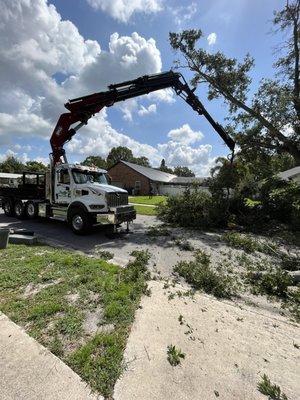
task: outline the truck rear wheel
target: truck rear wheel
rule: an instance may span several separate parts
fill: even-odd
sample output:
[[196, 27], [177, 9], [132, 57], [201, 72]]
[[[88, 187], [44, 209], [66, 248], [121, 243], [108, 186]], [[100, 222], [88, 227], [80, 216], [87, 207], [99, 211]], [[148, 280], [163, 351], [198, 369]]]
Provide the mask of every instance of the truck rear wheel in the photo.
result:
[[91, 219], [87, 212], [86, 213], [83, 209], [77, 208], [72, 209], [70, 212], [68, 220], [71, 228], [74, 233], [78, 235], [83, 235], [87, 233], [91, 230], [92, 224]]
[[15, 203], [14, 208], [14, 212], [16, 217], [20, 219], [23, 219], [25, 216], [25, 207], [22, 201], [21, 200], [17, 200]]
[[14, 216], [14, 206], [12, 200], [8, 199], [5, 199], [3, 202], [2, 207], [6, 216], [10, 216], [10, 217]]
[[25, 214], [27, 218], [32, 219], [33, 219], [37, 218], [38, 214], [38, 209], [37, 204], [32, 201], [28, 201], [25, 205]]

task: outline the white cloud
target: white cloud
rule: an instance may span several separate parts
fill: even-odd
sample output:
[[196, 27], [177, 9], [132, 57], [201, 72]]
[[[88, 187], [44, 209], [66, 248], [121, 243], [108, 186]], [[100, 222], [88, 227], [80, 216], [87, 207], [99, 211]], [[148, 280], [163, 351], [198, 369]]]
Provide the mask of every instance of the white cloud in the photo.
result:
[[162, 0], [86, 0], [94, 9], [103, 11], [109, 15], [113, 18], [121, 22], [127, 23], [130, 19], [135, 13], [146, 13], [144, 14], [157, 13], [163, 9]]
[[174, 18], [175, 23], [180, 27], [185, 23], [192, 19], [192, 18], [196, 13], [198, 8], [196, 2], [193, 2], [187, 6], [171, 7], [169, 8]]
[[[0, 145], [12, 145], [13, 153], [28, 161], [27, 150], [19, 145], [17, 139], [40, 137], [48, 140], [61, 112], [65, 112], [63, 105], [67, 99], [106, 89], [107, 84], [135, 78], [142, 75], [160, 72], [162, 67], [161, 56], [153, 38], [147, 39], [135, 32], [128, 36], [120, 36], [117, 32], [111, 35], [107, 50], [101, 50], [99, 43], [84, 39], [71, 21], [63, 21], [53, 5], [49, 4], [44, 0], [4, 0], [0, 16], [0, 54], [1, 58], [0, 71]], [[100, 114], [90, 120], [88, 125], [79, 132], [66, 147], [71, 159], [75, 157], [80, 160], [92, 153], [106, 156], [113, 146], [123, 145], [131, 148], [135, 156], [146, 155], [154, 166], [158, 166], [163, 157], [171, 165], [188, 165], [195, 170], [209, 163], [211, 146], [205, 145], [193, 149], [190, 145], [201, 139], [201, 133], [192, 131], [188, 124], [169, 132], [170, 141], [154, 146], [139, 142], [122, 133], [117, 132], [108, 120], [107, 113], [104, 109]], [[159, 102], [171, 103], [175, 101], [171, 90], [165, 89], [117, 105], [127, 120], [132, 119], [134, 115], [144, 115], [155, 112]], [[67, 77], [61, 85], [52, 76], [58, 73], [64, 73]], [[181, 135], [182, 129], [185, 137]]]
[[217, 39], [217, 34], [214, 32], [213, 32], [209, 34], [207, 38], [208, 43], [209, 47], [210, 45], [214, 45], [216, 43]]
[[151, 114], [156, 113], [157, 109], [156, 104], [150, 104], [148, 107], [144, 107], [142, 104], [140, 108], [138, 111], [138, 115], [143, 116]]
[[190, 128], [189, 124], [184, 124], [179, 128], [170, 130], [167, 136], [173, 140], [179, 143], [186, 144], [184, 145], [191, 144], [192, 144], [202, 139], [204, 137], [203, 136], [202, 132], [198, 131], [194, 131]]

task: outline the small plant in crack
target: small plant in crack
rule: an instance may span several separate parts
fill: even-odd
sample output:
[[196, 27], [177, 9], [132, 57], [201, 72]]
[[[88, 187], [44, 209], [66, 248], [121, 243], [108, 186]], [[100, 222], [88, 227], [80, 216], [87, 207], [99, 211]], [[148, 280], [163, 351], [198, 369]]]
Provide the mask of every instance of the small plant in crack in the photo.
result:
[[265, 373], [262, 377], [262, 381], [258, 383], [258, 390], [263, 394], [267, 396], [269, 400], [288, 400], [287, 396], [282, 392], [280, 387], [276, 384], [272, 384], [269, 378]]
[[170, 232], [165, 226], [161, 225], [157, 226], [153, 226], [149, 227], [146, 233], [148, 236], [153, 237], [166, 236], [170, 236]]
[[194, 251], [194, 246], [190, 243], [191, 242], [185, 239], [183, 239], [177, 238], [179, 239], [175, 239], [175, 245], [179, 247], [181, 249], [179, 250], [188, 251]]
[[186, 358], [185, 357], [185, 353], [184, 353], [179, 349], [174, 346], [172, 344], [167, 347], [167, 359], [172, 366], [176, 366], [180, 364], [182, 359]]

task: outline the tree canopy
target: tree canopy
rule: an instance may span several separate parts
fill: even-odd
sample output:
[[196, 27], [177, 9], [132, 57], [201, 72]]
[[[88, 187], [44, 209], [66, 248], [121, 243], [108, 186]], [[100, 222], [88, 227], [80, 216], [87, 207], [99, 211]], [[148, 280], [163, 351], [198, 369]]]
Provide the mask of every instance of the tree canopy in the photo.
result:
[[273, 22], [274, 29], [282, 33], [283, 40], [280, 46], [280, 55], [274, 63], [274, 79], [263, 79], [253, 97], [249, 95], [251, 83], [250, 71], [254, 66], [254, 59], [247, 53], [242, 61], [229, 57], [220, 51], [210, 53], [201, 47], [201, 40], [204, 36], [201, 29], [185, 30], [179, 33], [171, 32], [169, 36], [171, 46], [174, 50], [179, 52], [183, 59], [177, 61], [177, 67], [187, 67], [194, 73], [192, 83], [195, 87], [204, 83], [207, 87], [207, 96], [209, 100], [222, 98], [228, 106], [230, 116], [229, 120], [231, 132], [235, 134], [237, 140], [242, 149], [259, 148], [269, 154], [280, 154], [284, 152], [289, 154], [293, 157], [295, 164], [300, 165], [300, 83], [299, 78], [300, 14], [300, 0], [294, 0], [287, 3], [282, 10], [274, 11]]

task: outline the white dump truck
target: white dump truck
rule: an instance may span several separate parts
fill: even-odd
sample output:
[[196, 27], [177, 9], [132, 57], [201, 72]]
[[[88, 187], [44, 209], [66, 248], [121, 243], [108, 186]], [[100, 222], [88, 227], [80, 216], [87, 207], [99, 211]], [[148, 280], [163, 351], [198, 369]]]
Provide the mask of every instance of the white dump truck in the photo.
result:
[[120, 188], [109, 185], [107, 171], [96, 168], [74, 164], [61, 163], [45, 174], [40, 173], [24, 172], [18, 186], [0, 187], [0, 196], [3, 210], [7, 216], [14, 216], [21, 219], [23, 218], [34, 219], [39, 217], [50, 218], [67, 221], [74, 232], [78, 234], [87, 233], [93, 225], [110, 225], [114, 227], [124, 222], [128, 223], [137, 217], [133, 206], [128, 206], [128, 192]]

